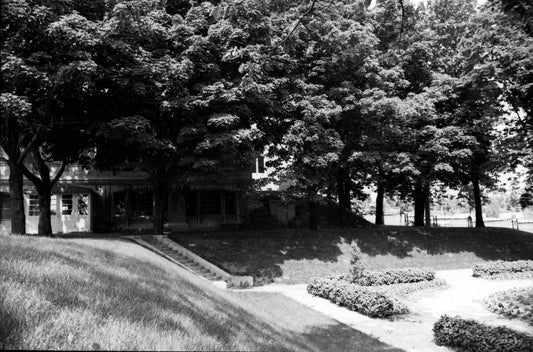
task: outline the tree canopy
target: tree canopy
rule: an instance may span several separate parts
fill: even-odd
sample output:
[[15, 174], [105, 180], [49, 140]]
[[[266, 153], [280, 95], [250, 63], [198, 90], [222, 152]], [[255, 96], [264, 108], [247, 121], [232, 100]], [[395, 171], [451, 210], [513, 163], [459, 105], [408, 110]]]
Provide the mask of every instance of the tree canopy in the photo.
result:
[[478, 225], [483, 226], [481, 203], [483, 187], [492, 187], [496, 173], [525, 165], [533, 182], [532, 40], [530, 18], [531, 6], [513, 0], [492, 1], [478, 8], [475, 1], [435, 0], [424, 6], [401, 0], [365, 1], [305, 1], [297, 3], [261, 0], [208, 1], [134, 0], [63, 1], [5, 0], [1, 6], [2, 133], [0, 141], [10, 169], [14, 232], [23, 232], [22, 177], [28, 178], [36, 186], [41, 206], [40, 234], [50, 234], [49, 208], [51, 190], [68, 163], [76, 162], [104, 170], [136, 159], [148, 174], [155, 193], [154, 231], [162, 234], [164, 197], [170, 187], [182, 187], [194, 181], [245, 167], [254, 156], [267, 148], [280, 179], [294, 181], [289, 193], [308, 202], [312, 227], [316, 228], [316, 203], [329, 196], [339, 204], [339, 220], [342, 224], [354, 198], [362, 197], [362, 187], [374, 187], [378, 193], [376, 223], [383, 222], [383, 197], [387, 194], [414, 201], [416, 227], [428, 224], [432, 190], [436, 185], [454, 188], [473, 187]]

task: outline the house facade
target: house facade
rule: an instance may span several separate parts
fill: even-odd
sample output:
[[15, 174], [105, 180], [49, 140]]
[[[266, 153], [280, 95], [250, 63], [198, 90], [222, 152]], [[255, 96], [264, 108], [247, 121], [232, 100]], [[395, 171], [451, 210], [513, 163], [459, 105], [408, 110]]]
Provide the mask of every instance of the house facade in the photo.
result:
[[[127, 164], [110, 171], [99, 171], [74, 164], [68, 166], [53, 190], [51, 201], [52, 229], [53, 233], [86, 232], [105, 232], [121, 230], [134, 230], [151, 229], [154, 205], [153, 191], [146, 172], [140, 171], [139, 164]], [[233, 170], [221, 170], [217, 175], [183, 186], [176, 183], [169, 190], [165, 207], [166, 228], [173, 231], [229, 227], [236, 227], [244, 221], [248, 212], [248, 192], [253, 182], [252, 174], [257, 171], [257, 162], [249, 168], [237, 171]], [[0, 162], [0, 232], [10, 232], [10, 202], [8, 178], [9, 174], [8, 164]], [[24, 179], [24, 196], [27, 234], [37, 233], [39, 210], [37, 193], [31, 181]], [[50, 169], [53, 176], [61, 165], [52, 163]]]

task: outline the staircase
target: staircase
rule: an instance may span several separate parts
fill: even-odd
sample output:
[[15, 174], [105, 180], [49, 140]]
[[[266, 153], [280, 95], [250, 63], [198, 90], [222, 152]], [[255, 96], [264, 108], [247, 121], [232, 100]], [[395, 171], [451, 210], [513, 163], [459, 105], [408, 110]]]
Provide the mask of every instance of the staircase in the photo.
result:
[[146, 242], [163, 253], [167, 256], [173, 259], [190, 271], [191, 271], [197, 275], [211, 281], [223, 281], [222, 276], [218, 274], [206, 267], [202, 265], [189, 256], [180, 252], [175, 249], [170, 247], [166, 242], [160, 241], [155, 238], [150, 236], [146, 236], [141, 239]]
[[249, 276], [233, 276], [190, 251], [164, 236], [136, 236], [129, 238], [142, 246], [164, 257], [174, 263], [198, 276], [210, 281], [216, 286], [220, 288], [247, 287], [253, 286], [253, 277]]

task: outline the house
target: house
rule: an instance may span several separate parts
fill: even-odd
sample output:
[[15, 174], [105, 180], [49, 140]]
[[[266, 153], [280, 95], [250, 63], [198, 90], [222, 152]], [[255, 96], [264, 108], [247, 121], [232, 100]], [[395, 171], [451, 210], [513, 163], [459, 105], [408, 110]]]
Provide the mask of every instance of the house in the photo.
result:
[[[120, 230], [139, 230], [151, 228], [154, 202], [153, 194], [147, 173], [140, 171], [139, 164], [129, 163], [108, 171], [101, 171], [84, 168], [78, 164], [69, 165], [54, 188], [51, 200], [52, 228], [53, 233], [84, 232], [100, 232]], [[235, 227], [243, 222], [248, 212], [249, 192], [253, 183], [252, 173], [257, 170], [257, 159], [255, 169], [251, 168], [241, 170], [220, 170], [217, 177], [207, 177], [184, 187], [176, 184], [168, 193], [165, 213], [168, 230], [181, 230], [229, 227]], [[0, 162], [0, 230], [8, 233], [10, 229], [10, 200], [8, 180], [9, 168], [5, 162]], [[24, 193], [27, 234], [37, 233], [39, 210], [37, 193], [31, 181], [24, 179]], [[51, 163], [51, 174], [55, 174], [60, 167], [59, 163]]]

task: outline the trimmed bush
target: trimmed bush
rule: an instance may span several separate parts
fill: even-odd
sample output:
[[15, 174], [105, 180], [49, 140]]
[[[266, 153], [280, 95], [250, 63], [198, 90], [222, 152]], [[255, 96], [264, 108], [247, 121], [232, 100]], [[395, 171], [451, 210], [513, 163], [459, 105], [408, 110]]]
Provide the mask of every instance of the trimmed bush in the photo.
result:
[[364, 270], [364, 268], [362, 260], [362, 253], [359, 247], [355, 241], [352, 241], [350, 245], [350, 275], [354, 278], [360, 278]]
[[533, 260], [520, 260], [516, 261], [497, 261], [490, 263], [478, 264], [473, 267], [473, 276], [476, 277], [491, 278], [496, 277], [496, 278], [500, 277], [505, 274], [524, 273], [531, 272], [533, 275]]
[[355, 277], [352, 279], [353, 283], [363, 286], [372, 286], [387, 285], [405, 283], [411, 283], [425, 281], [432, 281], [435, 277], [435, 273], [429, 270], [413, 268], [405, 268], [403, 269], [390, 269], [382, 271], [363, 271], [358, 278]]
[[314, 279], [307, 285], [307, 290], [310, 294], [328, 299], [337, 304], [371, 317], [386, 317], [406, 311], [406, 308], [400, 302], [396, 301], [392, 298], [385, 295], [368, 289], [364, 287], [352, 284], [345, 280], [336, 278], [327, 278], [323, 279]]
[[533, 325], [533, 287], [526, 287], [524, 288], [515, 288], [508, 290], [497, 292], [487, 297], [483, 301], [488, 310], [497, 314], [499, 314], [509, 318], [517, 318], [526, 321], [531, 325]]
[[472, 320], [463, 319], [459, 317], [451, 317], [444, 315], [434, 324], [433, 331], [436, 344], [451, 347], [460, 348], [466, 351], [477, 352], [528, 352], [533, 351], [533, 337], [501, 326], [495, 327], [485, 325]]
[[368, 288], [377, 291], [395, 298], [400, 299], [405, 296], [413, 292], [425, 289], [447, 287], [448, 285], [445, 280], [441, 279], [436, 279], [429, 281], [422, 281], [414, 283], [404, 283], [388, 285], [380, 286], [368, 286]]

